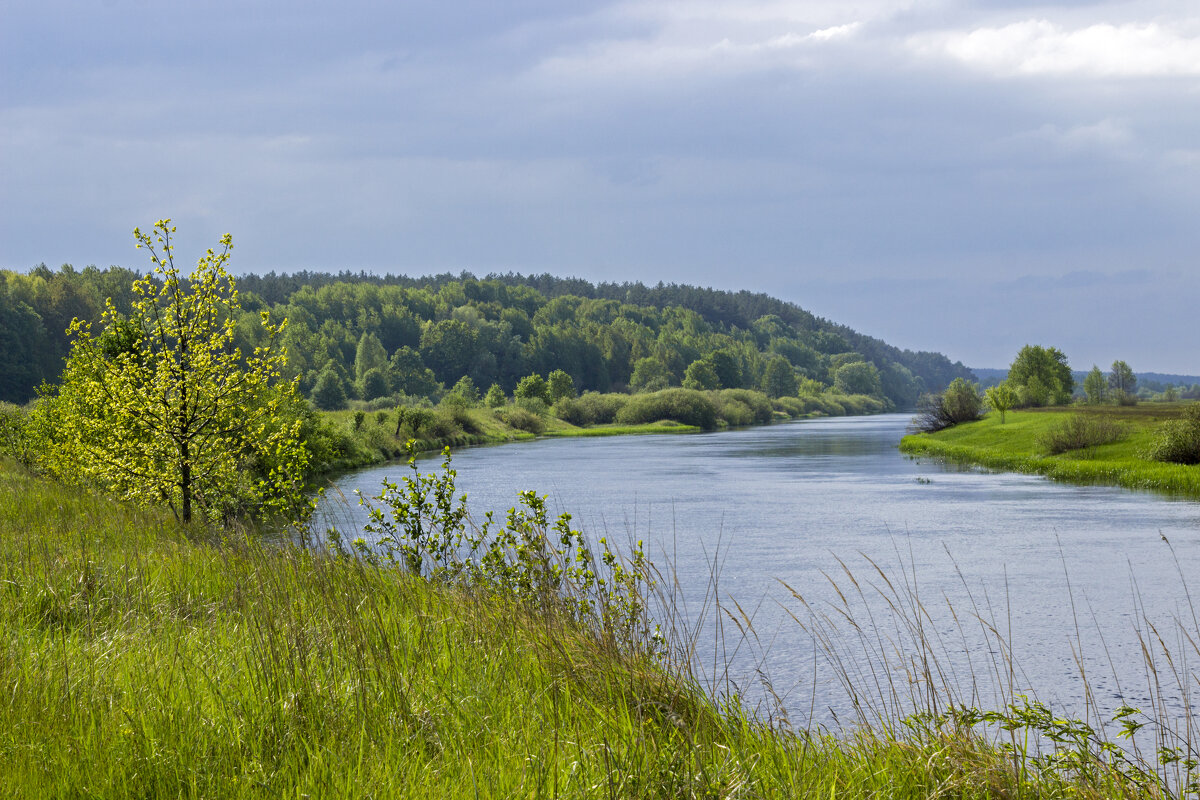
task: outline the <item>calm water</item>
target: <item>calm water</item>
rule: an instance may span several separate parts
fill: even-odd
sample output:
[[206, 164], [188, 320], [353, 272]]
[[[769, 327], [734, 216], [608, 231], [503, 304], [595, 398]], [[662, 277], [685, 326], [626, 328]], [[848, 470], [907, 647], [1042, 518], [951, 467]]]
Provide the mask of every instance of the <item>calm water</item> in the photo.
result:
[[[786, 581], [820, 611], [839, 601], [826, 576], [834, 577], [852, 602], [854, 617], [871, 637], [839, 636], [844, 666], [851, 670], [878, 667], [866, 686], [898, 681], [909, 691], [900, 662], [920, 652], [897, 627], [897, 613], [869, 586], [888, 588], [869, 560], [878, 563], [905, 599], [917, 596], [926, 614], [909, 613], [938, 644], [939, 663], [968, 697], [985, 706], [993, 702], [996, 679], [1082, 715], [1084, 692], [1078, 665], [1083, 664], [1100, 708], [1108, 711], [1126, 701], [1149, 709], [1150, 701], [1137, 633], [1156, 623], [1174, 649], [1179, 645], [1174, 618], [1197, 630], [1180, 575], [1200, 575], [1200, 505], [1116, 489], [1058, 484], [1036, 477], [961, 468], [905, 457], [896, 450], [909, 416], [886, 416], [806, 421], [708, 434], [546, 440], [463, 450], [452, 461], [475, 512], [510, 508], [522, 488], [550, 495], [550, 508], [573, 513], [576, 528], [616, 540], [644, 539], [655, 563], [672, 565], [681, 589], [680, 603], [702, 631], [698, 661], [709, 676], [724, 677], [717, 664], [731, 663], [728, 677], [746, 697], [762, 698], [765, 674], [793, 718], [828, 723], [851, 711], [832, 668], [791, 614], [810, 621], [809, 614], [780, 583]], [[737, 649], [736, 628], [725, 622], [724, 649], [714, 643], [716, 617], [701, 615], [717, 561], [718, 595], [728, 607], [734, 599], [754, 619], [755, 639]], [[376, 494], [383, 475], [398, 479], [406, 470], [402, 463], [348, 474], [329, 495]], [[327, 501], [320, 511], [350, 537], [360, 535], [363, 513], [343, 502]], [[1009, 639], [1017, 667], [1011, 674], [980, 617]], [[1172, 715], [1181, 714], [1184, 700], [1178, 690], [1167, 693]], [[1197, 689], [1195, 654], [1183, 668], [1193, 691]], [[850, 567], [866, 597], [859, 600], [841, 564]], [[433, 471], [438, 460], [426, 459], [422, 468]]]

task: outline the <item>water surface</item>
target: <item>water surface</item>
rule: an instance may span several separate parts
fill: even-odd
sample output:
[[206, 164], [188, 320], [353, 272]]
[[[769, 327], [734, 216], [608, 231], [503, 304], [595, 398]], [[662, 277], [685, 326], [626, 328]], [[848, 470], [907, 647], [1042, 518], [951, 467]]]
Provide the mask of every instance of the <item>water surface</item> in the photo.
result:
[[[651, 558], [674, 569], [688, 613], [695, 617], [711, 592], [715, 561], [721, 602], [736, 600], [753, 617], [756, 639], [730, 656], [735, 629], [726, 621], [724, 647], [712, 644], [717, 622], [708, 615], [699, 660], [710, 676], [728, 661], [735, 687], [750, 698], [764, 697], [764, 674], [792, 716], [827, 723], [852, 711], [834, 670], [814, 652], [814, 641], [790, 615], [808, 619], [782, 581], [820, 608], [839, 600], [827, 576], [851, 591], [842, 566], [849, 566], [868, 599], [856, 605], [855, 617], [866, 630], [893, 630], [897, 613], [867, 586], [889, 587], [871, 565], [879, 564], [902, 597], [918, 599], [925, 613], [908, 612], [941, 647], [941, 663], [980, 704], [989, 705], [995, 679], [1080, 714], [1085, 713], [1081, 664], [1102, 709], [1151, 704], [1137, 635], [1149, 619], [1168, 632], [1175, 617], [1197, 630], [1180, 575], [1200, 575], [1200, 504], [1105, 487], [1083, 487], [1051, 482], [1041, 477], [991, 472], [905, 457], [897, 449], [908, 415], [810, 420], [716, 433], [543, 440], [458, 451], [452, 461], [474, 512], [509, 509], [522, 488], [549, 495], [550, 509], [574, 514], [576, 528], [615, 540], [644, 539]], [[406, 469], [401, 462], [341, 477], [331, 495], [376, 494], [382, 477], [399, 478]], [[322, 508], [348, 536], [360, 535], [363, 511], [327, 502]], [[875, 686], [907, 680], [894, 662], [918, 655], [893, 635], [890, 672], [868, 674]], [[843, 667], [854, 671], [881, 656], [860, 653], [851, 635]], [[1010, 640], [1017, 667], [1013, 672], [980, 617]], [[1173, 714], [1183, 711], [1184, 696], [1168, 692]], [[1194, 667], [1182, 665], [1188, 679], [1196, 690]], [[427, 472], [439, 465], [432, 457], [420, 463]]]

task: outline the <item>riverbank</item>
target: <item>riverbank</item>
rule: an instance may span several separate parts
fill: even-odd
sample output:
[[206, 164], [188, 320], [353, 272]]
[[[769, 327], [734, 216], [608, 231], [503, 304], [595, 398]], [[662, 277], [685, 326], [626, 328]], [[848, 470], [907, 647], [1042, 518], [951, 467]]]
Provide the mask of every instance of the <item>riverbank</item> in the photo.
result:
[[838, 798], [1165, 797], [1152, 772], [1124, 774], [1091, 756], [1045, 762], [995, 747], [976, 734], [967, 715], [834, 735], [755, 720], [735, 702], [707, 697], [682, 663], [648, 655], [650, 641], [620, 647], [595, 626], [544, 608], [515, 604], [478, 587], [443, 587], [357, 558], [265, 543], [244, 531], [178, 525], [163, 512], [133, 510], [90, 494], [62, 489], [4, 461], [0, 466], [0, 621], [8, 635], [5, 657], [0, 663], [0, 768], [6, 796], [170, 797], [759, 797]]
[[[1148, 459], [1145, 454], [1151, 449], [1163, 424], [1179, 418], [1186, 403], [1158, 403], [1133, 406], [1082, 406], [1009, 411], [1003, 424], [995, 411], [979, 421], [957, 425], [932, 434], [924, 433], [904, 436], [899, 450], [912, 456], [927, 456], [984, 466], [993, 469], [1045, 475], [1051, 479], [1080, 484], [1096, 484], [1151, 491], [1191, 499], [1200, 499], [1200, 466], [1165, 463]], [[1109, 430], [1114, 440], [1054, 453], [1050, 441], [1075, 419]]]
[[325, 476], [404, 457], [411, 439], [418, 452], [436, 452], [445, 448], [519, 441], [542, 437], [589, 437], [697, 432], [763, 424], [789, 419], [876, 414], [888, 410], [885, 402], [870, 396], [829, 394], [771, 399], [757, 390], [725, 390], [700, 391], [675, 388], [635, 395], [588, 393], [579, 398], [558, 402], [552, 407], [539, 402], [516, 401], [497, 408], [461, 403], [431, 407], [367, 408], [313, 412], [303, 434], [313, 453], [311, 477]]

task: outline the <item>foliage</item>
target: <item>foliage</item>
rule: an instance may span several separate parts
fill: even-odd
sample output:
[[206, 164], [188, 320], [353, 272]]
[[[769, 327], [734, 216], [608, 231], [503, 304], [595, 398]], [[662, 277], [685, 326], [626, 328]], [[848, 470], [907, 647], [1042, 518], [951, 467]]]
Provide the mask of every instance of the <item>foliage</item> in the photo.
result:
[[357, 347], [354, 365], [355, 380], [360, 384], [364, 382], [366, 373], [373, 369], [384, 371], [388, 368], [388, 354], [378, 338], [373, 332], [367, 331], [362, 334]]
[[576, 393], [573, 379], [569, 374], [560, 369], [554, 369], [547, 377], [547, 387], [549, 398], [549, 402], [553, 403], [564, 398], [574, 398]]
[[712, 429], [716, 427], [717, 415], [715, 406], [705, 393], [694, 390], [676, 388], [650, 393], [631, 396], [628, 401], [616, 414], [615, 421], [621, 423], [645, 423], [663, 420], [671, 420], [687, 425], [692, 425], [705, 429]]
[[860, 361], [845, 364], [837, 369], [834, 379], [834, 388], [842, 394], [853, 394], [880, 395], [882, 391], [878, 369], [872, 364]]
[[233, 343], [241, 303], [232, 278], [225, 269], [233, 245], [230, 235], [222, 236], [220, 253], [209, 249], [186, 281], [175, 267], [170, 220], [158, 220], [151, 235], [134, 230], [138, 246], [149, 249], [155, 274], [134, 282], [131, 315], [125, 319], [111, 302], [102, 316], [105, 332], [93, 335], [91, 324], [77, 319], [71, 327], [75, 340], [60, 387], [39, 406], [54, 433], [43, 462], [60, 478], [92, 484], [142, 506], [165, 502], [186, 522], [191, 520], [194, 506], [207, 518], [222, 518], [247, 511], [303, 514], [308, 503], [302, 493], [304, 471], [309, 455], [300, 437], [299, 401], [294, 384], [279, 380], [287, 357], [275, 343], [287, 320], [273, 326], [266, 311], [259, 317], [266, 339], [247, 354]]
[[491, 408], [498, 408], [504, 406], [507, 401], [506, 395], [498, 383], [492, 383], [483, 399], [484, 405]]
[[685, 371], [682, 386], [687, 389], [704, 390], [715, 390], [720, 388], [720, 381], [713, 363], [710, 359], [697, 359], [689, 364]]
[[796, 395], [798, 390], [798, 383], [794, 369], [785, 357], [777, 356], [768, 360], [765, 366], [761, 384], [763, 392], [773, 398]]
[[983, 399], [979, 393], [977, 385], [968, 383], [961, 378], [956, 378], [941, 395], [927, 395], [922, 398], [918, 406], [917, 414], [913, 419], [912, 425], [916, 430], [927, 433], [941, 430], [962, 423], [979, 419], [983, 412]]
[[332, 367], [328, 365], [318, 376], [312, 394], [313, 403], [318, 408], [324, 410], [334, 410], [346, 408], [347, 396], [341, 379]]
[[542, 434], [545, 430], [545, 422], [541, 414], [516, 405], [503, 409], [497, 409], [496, 413], [512, 428], [534, 434]]
[[521, 379], [514, 392], [514, 399], [540, 399], [544, 404], [549, 405], [551, 401], [549, 388], [542, 376], [535, 374], [531, 374]]
[[1115, 360], [1112, 365], [1108, 383], [1113, 395], [1120, 404], [1136, 404], [1137, 379], [1129, 365], [1121, 360]]
[[449, 391], [447, 396], [452, 396], [460, 398], [467, 407], [472, 407], [480, 404], [480, 393], [474, 382], [470, 376], [462, 376]]
[[1165, 422], [1147, 453], [1149, 459], [1156, 461], [1190, 465], [1200, 464], [1200, 403], [1191, 403], [1185, 408], [1181, 419]]
[[1004, 424], [1007, 411], [1016, 406], [1019, 401], [1019, 395], [1006, 381], [988, 388], [985, 392], [985, 400], [988, 406], [1000, 414], [1001, 424]]
[[1017, 391], [1022, 407], [1035, 407], [1049, 405], [1061, 405], [1069, 402], [1074, 386], [1074, 381], [1065, 355], [1055, 347], [1045, 347], [1026, 344], [1019, 352], [1009, 370], [1007, 381]]
[[570, 528], [571, 514], [562, 514], [551, 524], [543, 497], [530, 490], [519, 492], [520, 506], [509, 509], [501, 523], [489, 512], [478, 528], [468, 521], [465, 495], [457, 495], [449, 448], [444, 450], [441, 474], [420, 474], [411, 443], [409, 464], [412, 474], [398, 483], [385, 479], [378, 506], [359, 499], [367, 506], [369, 520], [363, 530], [375, 535], [376, 546], [360, 550], [368, 559], [379, 558], [435, 582], [463, 585], [505, 596], [545, 613], [561, 613], [595, 627], [630, 648], [645, 641], [645, 593], [654, 583], [640, 542], [626, 562], [618, 558], [602, 537], [599, 542], [603, 549], [596, 554], [578, 531]]
[[[679, 384], [689, 364], [699, 360], [711, 362], [719, 383], [704, 386], [763, 388], [777, 396], [791, 396], [791, 375], [772, 359], [783, 358], [796, 377], [821, 381], [825, 390], [848, 359], [878, 366], [881, 394], [900, 406], [909, 406], [923, 387], [939, 388], [968, 371], [937, 354], [902, 351], [764, 295], [722, 292], [683, 286], [598, 285], [539, 276], [441, 276], [415, 277], [305, 273], [298, 275], [248, 275], [240, 280], [247, 298], [236, 322], [234, 343], [247, 353], [266, 341], [256, 316], [263, 309], [291, 321], [279, 340], [290, 356], [284, 378], [298, 378], [300, 390], [311, 397], [322, 369], [332, 363], [349, 395], [362, 395], [362, 378], [372, 367], [383, 370], [392, 392], [435, 400], [465, 374], [480, 388], [496, 383], [510, 393], [523, 375], [561, 370], [571, 376], [576, 392], [631, 388], [635, 391], [653, 391]], [[113, 297], [120, 313], [128, 313], [132, 274], [120, 269], [75, 271], [66, 265], [56, 273], [40, 266], [27, 275], [0, 271], [0, 398], [24, 402], [39, 381], [56, 377], [70, 345], [62, 331], [74, 316], [98, 323], [105, 297]]]
[[22, 408], [11, 403], [0, 401], [0, 456], [7, 456], [28, 467], [33, 466], [38, 458], [39, 438], [31, 428], [31, 422]]
[[635, 393], [660, 391], [669, 387], [674, 381], [674, 377], [669, 368], [660, 358], [647, 357], [638, 360], [633, 366], [632, 374], [630, 380], [630, 390]]
[[1119, 441], [1125, 436], [1124, 428], [1109, 417], [1077, 413], [1069, 416], [1058, 426], [1042, 434], [1039, 438], [1040, 445], [1051, 455], [1108, 444]]
[[363, 400], [372, 400], [389, 395], [390, 389], [384, 369], [377, 367], [373, 367], [364, 372], [361, 382], [360, 395]]
[[1098, 366], [1094, 365], [1085, 378], [1083, 385], [1084, 392], [1088, 403], [1093, 405], [1105, 402], [1108, 398], [1108, 384]]

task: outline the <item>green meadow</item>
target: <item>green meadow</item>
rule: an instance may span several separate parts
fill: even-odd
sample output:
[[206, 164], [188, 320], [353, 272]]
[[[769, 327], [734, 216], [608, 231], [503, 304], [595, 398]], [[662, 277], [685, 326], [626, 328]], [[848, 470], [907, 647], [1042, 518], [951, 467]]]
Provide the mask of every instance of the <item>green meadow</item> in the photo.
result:
[[[1195, 499], [1200, 498], [1200, 466], [1152, 461], [1148, 456], [1167, 422], [1180, 419], [1187, 403], [1146, 403], [1135, 406], [1073, 406], [1009, 411], [1003, 424], [995, 411], [978, 421], [956, 425], [937, 432], [905, 436], [900, 446], [903, 452], [917, 456], [931, 456], [998, 469], [1046, 475], [1052, 479], [1083, 484], [1104, 484]], [[1110, 435], [1095, 437], [1099, 440], [1115, 438], [1052, 454], [1051, 441], [1077, 420], [1085, 427], [1101, 428]]]
[[179, 525], [165, 512], [134, 510], [101, 497], [59, 486], [0, 461], [0, 623], [6, 633], [0, 668], [0, 795], [7, 797], [207, 797], [240, 798], [314, 797], [1047, 798], [1173, 797], [1178, 795], [1148, 766], [1138, 766], [1084, 738], [1069, 739], [1059, 761], [1026, 753], [1027, 725], [1058, 725], [1013, 706], [1011, 746], [984, 733], [974, 710], [941, 708], [899, 722], [834, 731], [793, 729], [778, 715], [752, 713], [733, 696], [704, 690], [689, 669], [687, 634], [667, 629], [663, 637], [622, 639], [590, 618], [567, 613], [567, 604], [528, 603], [479, 584], [428, 580], [380, 560], [251, 529]]

